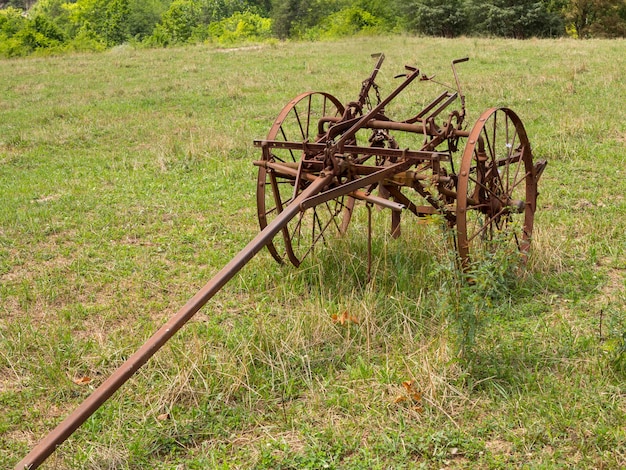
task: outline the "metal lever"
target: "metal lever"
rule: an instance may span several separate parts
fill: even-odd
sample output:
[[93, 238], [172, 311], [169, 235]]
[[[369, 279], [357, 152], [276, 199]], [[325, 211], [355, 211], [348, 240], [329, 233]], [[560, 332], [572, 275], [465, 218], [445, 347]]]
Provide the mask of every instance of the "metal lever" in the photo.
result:
[[457, 74], [455, 65], [459, 63], [467, 62], [469, 59], [469, 57], [463, 57], [465, 58], [460, 58], [452, 61], [452, 69], [456, 84], [459, 97], [460, 97], [461, 107], [461, 117], [463, 118], [465, 115], [465, 97], [462, 92], [460, 82]]

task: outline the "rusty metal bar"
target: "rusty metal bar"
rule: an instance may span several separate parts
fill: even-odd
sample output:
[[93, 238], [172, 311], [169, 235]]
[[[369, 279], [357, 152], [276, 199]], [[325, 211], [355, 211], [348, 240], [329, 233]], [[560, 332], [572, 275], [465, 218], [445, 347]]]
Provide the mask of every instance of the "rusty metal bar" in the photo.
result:
[[428, 115], [427, 119], [431, 119], [437, 116], [453, 102], [457, 98], [457, 94], [455, 93], [449, 96], [447, 100], [443, 103], [434, 111]]
[[404, 171], [414, 163], [408, 159], [401, 162], [384, 168], [367, 176], [351, 181], [340, 186], [311, 196], [305, 199], [301, 204], [302, 211], [336, 198], [342, 195], [348, 194], [353, 191], [375, 183], [379, 183], [387, 177], [395, 172]]
[[[366, 122], [363, 128], [376, 129], [395, 130], [405, 132], [420, 134], [425, 134], [433, 137], [440, 134], [432, 132], [427, 125], [425, 129], [422, 124], [415, 124], [416, 121], [412, 120], [404, 121], [403, 122], [377, 119], [373, 119], [367, 122]], [[451, 132], [454, 137], [468, 137], [470, 132], [457, 129], [452, 129]], [[328, 116], [321, 119], [321, 121], [334, 123], [336, 124], [341, 122], [342, 117], [328, 117]]]
[[[350, 145], [343, 145], [343, 152], [347, 154], [377, 155], [387, 157], [404, 157], [429, 161], [436, 161], [449, 160], [449, 153], [424, 150], [405, 150], [386, 148]], [[327, 147], [326, 143], [295, 142], [272, 140], [255, 140], [253, 143], [255, 147], [287, 149], [299, 150], [303, 151], [307, 150], [321, 153], [325, 151]], [[381, 129], [393, 129], [395, 125], [401, 131], [402, 123], [393, 124], [386, 121], [370, 121], [373, 123], [380, 123], [379, 127], [371, 127]], [[416, 128], [416, 126], [406, 124], [403, 126]], [[383, 124], [391, 124], [387, 127]]]
[[395, 130], [412, 133], [421, 134], [428, 133], [428, 128], [421, 124], [415, 124], [411, 123], [403, 122], [380, 120], [374, 119], [366, 123], [364, 127], [374, 129]]
[[[374, 204], [382, 208], [389, 209], [393, 211], [400, 211], [406, 207], [404, 205], [379, 197], [371, 195], [359, 190], [355, 190], [353, 191], [343, 195], [345, 195]], [[255, 161], [254, 164], [258, 166], [262, 166], [284, 176], [296, 178], [298, 174], [298, 169], [294, 168], [295, 162], [281, 162], [281, 163], [265, 161]], [[304, 172], [300, 175], [308, 181], [314, 181], [319, 178], [313, 174]], [[375, 169], [379, 167], [371, 167]]]
[[446, 107], [453, 101], [457, 98], [457, 93], [450, 93], [449, 91], [445, 91], [440, 95], [416, 115], [412, 118], [405, 121], [405, 123], [412, 124], [419, 121], [424, 121], [425, 116], [443, 100], [447, 98], [448, 99], [444, 105], [438, 111], [428, 117], [432, 117], [437, 115]]
[[361, 91], [359, 95], [358, 102], [361, 106], [365, 105], [368, 98], [371, 87], [375, 85], [375, 79], [380, 69], [385, 58], [385, 54], [382, 53], [378, 54], [373, 54], [371, 58], [378, 58], [377, 62], [370, 76], [362, 83], [362, 87]]
[[419, 70], [408, 66], [404, 66], [408, 72], [404, 81], [392, 92], [375, 107], [361, 118], [340, 137], [336, 144], [339, 153], [343, 153], [343, 149], [347, 141], [353, 138], [357, 131], [362, 128], [365, 124], [380, 113], [380, 111], [405, 89], [412, 81], [419, 77]]
[[30, 470], [36, 468], [105, 402], [180, 329], [192, 318], [194, 314], [249, 262], [300, 210], [300, 203], [319, 192], [332, 181], [333, 175], [329, 173], [321, 176], [309, 186], [242, 250], [199, 291], [166, 323], [104, 382], [67, 417], [29, 452], [14, 468], [14, 470]]

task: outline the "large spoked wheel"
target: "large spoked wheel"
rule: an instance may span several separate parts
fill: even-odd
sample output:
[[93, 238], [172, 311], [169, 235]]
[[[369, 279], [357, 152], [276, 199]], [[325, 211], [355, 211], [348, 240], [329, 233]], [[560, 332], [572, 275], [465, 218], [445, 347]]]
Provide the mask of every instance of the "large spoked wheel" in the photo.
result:
[[[342, 213], [348, 203], [348, 197], [340, 197], [306, 210], [296, 215], [282, 231], [282, 236], [277, 235], [267, 246], [273, 257], [280, 263], [288, 260], [297, 267], [319, 241], [323, 241], [331, 234], [335, 234], [341, 231]], [[275, 121], [268, 135], [267, 140], [298, 142], [314, 142], [324, 140], [323, 134], [335, 118], [340, 117], [344, 111], [343, 105], [332, 95], [320, 92], [307, 92], [298, 96], [285, 106]], [[284, 171], [259, 166], [257, 185], [257, 206], [259, 223], [262, 230], [304, 189], [312, 182], [305, 178], [301, 178], [296, 185], [296, 176], [299, 164], [303, 156], [301, 151], [287, 149], [273, 148], [264, 154], [263, 159], [270, 162], [280, 163]]]
[[508, 108], [491, 108], [483, 113], [471, 131], [462, 157], [457, 188], [457, 238], [459, 255], [463, 269], [467, 270], [472, 262], [479, 260], [486, 253], [502, 249], [520, 252], [524, 261], [529, 249], [533, 226], [537, 195], [531, 149], [525, 129], [519, 117]]

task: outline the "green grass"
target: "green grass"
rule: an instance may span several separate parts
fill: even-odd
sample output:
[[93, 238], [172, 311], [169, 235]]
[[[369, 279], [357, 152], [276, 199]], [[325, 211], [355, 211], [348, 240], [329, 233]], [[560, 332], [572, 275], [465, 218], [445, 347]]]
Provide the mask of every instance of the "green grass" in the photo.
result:
[[[368, 54], [383, 51], [387, 56], [379, 83], [388, 92], [405, 62], [450, 83], [449, 61], [468, 55], [471, 62], [458, 66], [472, 124], [486, 107], [507, 105], [516, 111], [525, 123], [536, 157], [547, 157], [550, 165], [542, 177], [533, 251], [527, 269], [511, 277], [507, 258], [480, 265], [474, 286], [457, 283], [445, 235], [436, 225], [420, 225], [405, 215], [401, 240], [387, 237], [388, 213], [375, 213], [373, 281], [366, 284], [367, 254], [363, 207], [347, 238], [328, 246], [298, 269], [278, 266], [264, 250], [104, 406], [49, 458], [43, 468], [465, 468], [616, 468], [626, 466], [626, 344], [626, 126], [625, 41], [438, 39], [396, 37], [269, 45], [253, 49], [218, 51], [204, 46], [165, 50], [114, 49], [103, 54], [0, 61], [0, 467], [11, 467], [153, 333], [257, 233], [253, 139], [264, 137], [277, 113], [293, 96], [310, 89], [330, 92], [344, 102], [355, 98], [372, 65]], [[458, 357], [460, 319], [476, 330], [463, 359]], [[402, 111], [432, 97], [419, 85], [397, 104]], [[422, 395], [421, 403], [396, 399], [408, 395], [401, 383], [410, 379]], [[332, 316], [348, 310], [360, 323], [333, 324]], [[92, 382], [80, 386], [72, 380], [88, 376]]]

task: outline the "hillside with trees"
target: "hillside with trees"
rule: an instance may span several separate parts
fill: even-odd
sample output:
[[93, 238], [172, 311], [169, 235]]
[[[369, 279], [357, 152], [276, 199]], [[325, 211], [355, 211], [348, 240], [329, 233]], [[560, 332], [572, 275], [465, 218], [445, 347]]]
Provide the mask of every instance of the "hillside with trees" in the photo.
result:
[[68, 51], [96, 51], [127, 43], [149, 47], [164, 47], [193, 43], [209, 42], [224, 45], [272, 40], [320, 40], [358, 34], [385, 34], [402, 33], [449, 37], [462, 36], [491, 36], [517, 38], [572, 36], [581, 39], [595, 37], [609, 38], [626, 37], [626, 0], [355, 0], [38, 0], [0, 0], [0, 57], [13, 57], [34, 54], [56, 54]]

